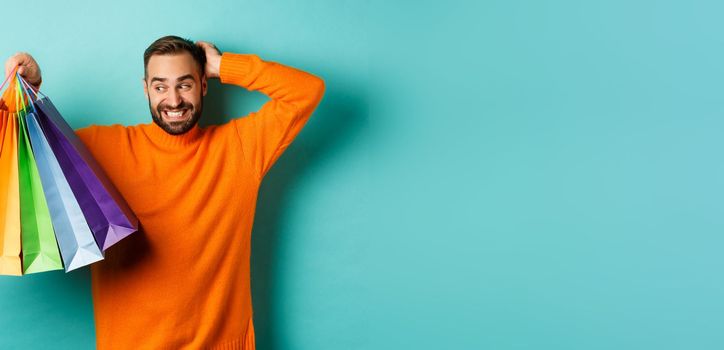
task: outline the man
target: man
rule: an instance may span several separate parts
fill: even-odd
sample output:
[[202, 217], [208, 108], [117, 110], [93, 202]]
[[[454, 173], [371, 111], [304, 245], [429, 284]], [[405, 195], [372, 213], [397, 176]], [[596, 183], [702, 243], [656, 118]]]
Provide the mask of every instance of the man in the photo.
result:
[[[211, 43], [196, 42], [169, 35], [153, 42], [144, 53], [145, 71], [143, 85], [153, 122], [131, 126], [91, 126], [77, 130], [78, 135], [101, 165], [139, 219], [141, 229], [107, 251], [106, 259], [91, 266], [92, 290], [98, 349], [255, 349], [250, 282], [250, 237], [259, 186], [266, 173], [301, 130], [323, 96], [325, 87], [322, 79], [291, 67], [261, 59], [253, 54], [220, 53]], [[222, 125], [202, 128], [197, 125], [201, 115], [208, 78], [219, 78], [221, 82], [241, 86], [251, 91], [260, 91], [271, 98], [260, 110]], [[42, 81], [39, 66], [29, 54], [13, 55], [6, 63], [6, 76], [18, 65], [18, 73], [38, 88]]]

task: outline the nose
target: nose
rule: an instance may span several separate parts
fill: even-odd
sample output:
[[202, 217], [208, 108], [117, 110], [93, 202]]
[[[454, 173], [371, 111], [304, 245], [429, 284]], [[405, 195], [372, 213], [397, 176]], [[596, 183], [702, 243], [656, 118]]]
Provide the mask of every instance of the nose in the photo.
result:
[[173, 89], [171, 89], [167, 99], [168, 99], [168, 104], [173, 107], [176, 107], [180, 105], [182, 100], [180, 94]]

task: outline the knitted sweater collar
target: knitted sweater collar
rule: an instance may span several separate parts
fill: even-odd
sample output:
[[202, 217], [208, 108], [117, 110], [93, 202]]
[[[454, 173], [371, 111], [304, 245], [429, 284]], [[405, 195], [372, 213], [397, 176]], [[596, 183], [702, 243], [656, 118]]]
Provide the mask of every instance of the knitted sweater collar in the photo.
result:
[[203, 130], [198, 124], [195, 124], [192, 129], [183, 134], [177, 135], [169, 134], [154, 122], [152, 122], [143, 126], [148, 136], [156, 143], [165, 146], [174, 147], [192, 144], [198, 141], [201, 137]]

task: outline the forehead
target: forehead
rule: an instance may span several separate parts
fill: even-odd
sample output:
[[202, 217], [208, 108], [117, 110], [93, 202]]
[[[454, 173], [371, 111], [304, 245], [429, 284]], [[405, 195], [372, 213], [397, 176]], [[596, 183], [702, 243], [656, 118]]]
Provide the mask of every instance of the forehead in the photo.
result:
[[178, 77], [189, 74], [191, 74], [197, 77], [198, 69], [197, 64], [191, 55], [186, 52], [181, 52], [183, 53], [164, 55], [154, 55], [150, 57], [146, 70], [149, 79], [155, 77], [165, 78], [174, 80]]

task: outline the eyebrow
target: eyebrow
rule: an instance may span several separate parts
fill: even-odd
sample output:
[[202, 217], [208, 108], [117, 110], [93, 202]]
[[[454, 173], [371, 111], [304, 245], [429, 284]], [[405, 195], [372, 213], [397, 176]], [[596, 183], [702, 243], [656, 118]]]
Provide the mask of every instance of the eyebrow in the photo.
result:
[[[177, 83], [178, 82], [189, 79], [195, 80], [192, 74], [186, 74], [176, 79]], [[151, 79], [151, 83], [155, 82], [156, 81], [165, 82], [169, 79], [165, 78], [158, 77], [154, 77]]]

